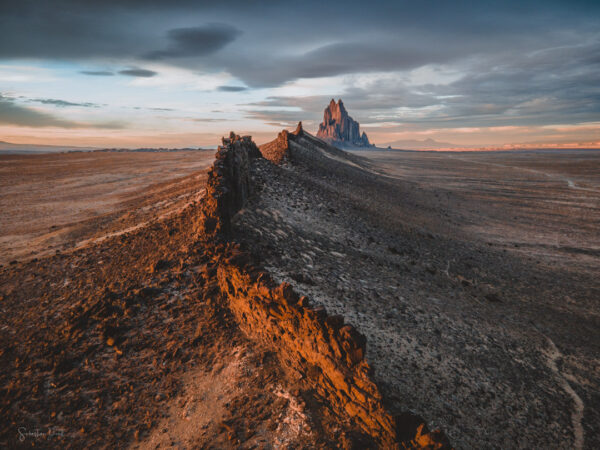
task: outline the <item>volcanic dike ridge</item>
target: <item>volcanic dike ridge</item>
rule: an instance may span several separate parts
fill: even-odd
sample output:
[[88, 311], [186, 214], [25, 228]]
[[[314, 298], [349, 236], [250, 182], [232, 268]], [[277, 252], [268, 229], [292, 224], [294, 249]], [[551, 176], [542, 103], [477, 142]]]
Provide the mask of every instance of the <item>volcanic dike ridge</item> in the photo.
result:
[[374, 370], [367, 361], [367, 338], [340, 315], [331, 315], [285, 282], [277, 284], [271, 268], [266, 267], [260, 255], [240, 239], [250, 231], [240, 227], [239, 219], [251, 210], [280, 164], [288, 165], [298, 161], [310, 162], [310, 167], [343, 170], [360, 167], [363, 161], [304, 132], [300, 123], [294, 133], [281, 132], [275, 141], [258, 148], [249, 136], [230, 135], [217, 150], [202, 196], [172, 216], [90, 245], [46, 258], [16, 263], [0, 270], [6, 319], [16, 331], [0, 351], [0, 386], [4, 386], [0, 400], [0, 446], [11, 447], [20, 424], [31, 424], [40, 430], [54, 429], [59, 422], [62, 431], [44, 443], [59, 448], [107, 446], [113, 448], [151, 448], [179, 444], [199, 448], [249, 448], [292, 445], [299, 448], [451, 448], [443, 431], [430, 431], [420, 416], [400, 410], [398, 399], [386, 398], [374, 378]]
[[[259, 150], [249, 137], [240, 137], [232, 133], [218, 150], [215, 163], [210, 173], [199, 227], [205, 240], [226, 244], [216, 252], [220, 260], [218, 267], [219, 286], [227, 298], [229, 307], [240, 326], [250, 338], [261, 341], [275, 351], [286, 370], [293, 373], [314, 389], [314, 395], [330, 409], [332, 414], [359, 434], [363, 434], [371, 444], [381, 448], [449, 448], [446, 438], [440, 431], [429, 432], [421, 419], [411, 414], [391, 415], [385, 401], [371, 377], [372, 370], [366, 360], [366, 339], [355, 327], [344, 323], [344, 317], [329, 315], [323, 307], [314, 307], [308, 298], [298, 296], [288, 283], [276, 284], [268, 273], [250, 263], [251, 257], [229, 240], [232, 217], [244, 207], [251, 192], [255, 191], [250, 174], [252, 167], [268, 164], [260, 155], [278, 164], [286, 161], [289, 155], [290, 141], [305, 135], [300, 122], [294, 133], [283, 131], [274, 142]], [[306, 148], [302, 150], [310, 154], [315, 149]]]

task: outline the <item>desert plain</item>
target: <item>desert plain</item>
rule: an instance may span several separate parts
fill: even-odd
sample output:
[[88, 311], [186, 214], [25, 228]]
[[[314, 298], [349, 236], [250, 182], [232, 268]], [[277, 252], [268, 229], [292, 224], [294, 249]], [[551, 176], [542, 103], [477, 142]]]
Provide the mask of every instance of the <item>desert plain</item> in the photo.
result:
[[30, 258], [70, 249], [84, 244], [89, 239], [94, 239], [138, 225], [157, 213], [164, 214], [180, 207], [199, 193], [190, 188], [190, 181], [197, 177], [203, 178], [207, 169], [212, 163], [214, 151], [194, 151], [158, 152], [78, 152], [39, 154], [35, 155], [9, 154], [0, 155], [0, 205], [5, 212], [0, 219], [1, 241], [0, 263], [5, 264], [15, 259]]
[[[233, 220], [233, 236], [279, 282], [286, 282], [331, 313], [340, 314], [368, 338], [366, 358], [391, 409], [419, 414], [431, 427], [443, 429], [455, 448], [598, 448], [600, 431], [600, 280], [600, 150], [553, 150], [494, 152], [329, 151], [308, 134], [290, 146], [304, 156], [277, 166], [260, 157], [250, 168], [257, 190]], [[3, 314], [2, 339], [10, 343], [2, 356], [9, 362], [22, 351], [17, 342], [30, 345], [32, 357], [49, 351], [40, 338], [52, 340], [53, 333], [84, 343], [85, 363], [76, 362], [78, 349], [50, 349], [60, 355], [58, 366], [23, 370], [18, 361], [6, 366], [3, 382], [11, 384], [12, 401], [4, 406], [17, 419], [66, 427], [66, 444], [103, 443], [133, 447], [220, 445], [246, 448], [271, 444], [332, 445], [318, 433], [336, 428], [330, 424], [316, 429], [309, 416], [320, 408], [300, 401], [296, 381], [286, 378], [269, 350], [247, 340], [227, 324], [232, 320], [210, 298], [216, 288], [210, 281], [211, 264], [205, 255], [190, 263], [194, 240], [183, 232], [192, 225], [176, 215], [203, 196], [207, 169], [213, 162], [213, 151], [176, 152], [102, 152], [0, 156], [2, 218], [0, 224]], [[90, 362], [98, 347], [94, 335], [63, 319], [76, 303], [86, 311], [84, 297], [104, 299], [91, 309], [105, 318], [98, 330], [116, 356]], [[109, 319], [120, 298], [146, 299], [124, 315], [138, 321], [113, 339]], [[32, 384], [42, 391], [28, 401], [19, 398]], [[33, 333], [31, 320], [37, 313], [45, 317], [44, 326]], [[162, 375], [140, 375], [163, 360]], [[143, 304], [154, 297], [159, 318]], [[66, 379], [85, 369], [85, 382]], [[58, 412], [63, 394], [75, 400]], [[198, 296], [205, 300], [192, 307], [189, 298]], [[202, 425], [199, 430], [188, 425], [189, 417]], [[6, 440], [13, 430], [8, 423], [2, 434]], [[37, 303], [54, 306], [41, 313]], [[110, 407], [111, 417], [99, 421]]]

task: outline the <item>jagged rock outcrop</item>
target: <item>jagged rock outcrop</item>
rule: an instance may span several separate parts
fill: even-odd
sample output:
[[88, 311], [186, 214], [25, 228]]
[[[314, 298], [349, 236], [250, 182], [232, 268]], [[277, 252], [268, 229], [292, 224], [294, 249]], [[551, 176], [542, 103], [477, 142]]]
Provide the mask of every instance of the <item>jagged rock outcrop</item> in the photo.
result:
[[289, 145], [290, 135], [297, 136], [303, 136], [304, 132], [301, 120], [300, 120], [295, 131], [291, 133], [286, 130], [281, 131], [275, 140], [268, 143], [264, 144], [259, 147], [261, 153], [263, 157], [278, 165], [289, 161], [290, 157]]
[[292, 133], [296, 136], [300, 136], [303, 135], [304, 132], [302, 123], [301, 120], [298, 124], [296, 130]]
[[[381, 393], [371, 377], [371, 369], [365, 358], [366, 338], [353, 327], [344, 323], [343, 316], [329, 316], [323, 307], [313, 307], [305, 296], [300, 298], [288, 283], [276, 284], [269, 274], [253, 266], [250, 255], [241, 251], [237, 244], [227, 242], [218, 246], [215, 256], [219, 286], [228, 303], [228, 307], [244, 332], [250, 337], [271, 347], [285, 367], [306, 383], [340, 420], [368, 437], [371, 443], [367, 447], [390, 448], [450, 448], [444, 436], [440, 431], [428, 432], [420, 419], [413, 415], [408, 419], [391, 415], [385, 406]], [[218, 150], [215, 163], [209, 174], [205, 204], [201, 209], [203, 218], [200, 223], [205, 229], [204, 235], [212, 242], [223, 242], [230, 232], [232, 215], [244, 206], [251, 190], [249, 168], [250, 159], [259, 155], [258, 149], [248, 137], [241, 138], [233, 133]], [[301, 138], [304, 134], [301, 123], [293, 134], [283, 130], [267, 149], [261, 147], [262, 154], [272, 154], [279, 158], [286, 157], [276, 152], [289, 150], [290, 137]]]
[[352, 119], [348, 114], [341, 99], [336, 103], [333, 98], [324, 112], [324, 117], [323, 121], [319, 126], [317, 137], [334, 143], [350, 144], [354, 146], [365, 147], [371, 146], [368, 137], [364, 131], [361, 136], [359, 123]]
[[218, 274], [221, 288], [227, 295], [231, 310], [246, 333], [269, 345], [276, 346], [284, 364], [304, 378], [310, 379], [320, 397], [328, 402], [336, 413], [349, 417], [360, 429], [385, 446], [391, 446], [396, 440], [395, 424], [392, 416], [385, 411], [379, 391], [369, 377], [369, 367], [365, 360], [366, 338], [350, 325], [345, 325], [342, 316], [328, 316], [324, 308], [312, 307], [306, 298], [299, 298], [290, 285], [284, 284], [277, 286], [266, 273], [253, 274], [234, 265], [224, 263], [219, 266]]
[[276, 139], [259, 147], [262, 156], [277, 165], [288, 163], [297, 164], [302, 164], [307, 163], [311, 166], [317, 165], [330, 168], [334, 166], [343, 171], [349, 169], [356, 170], [356, 166], [367, 167], [368, 163], [364, 158], [354, 155], [310, 134], [303, 129], [302, 122], [300, 122], [294, 132], [284, 130], [279, 133]]
[[242, 208], [251, 192], [251, 187], [249, 179], [249, 159], [262, 156], [259, 150], [249, 135], [241, 137], [231, 132], [230, 138], [223, 138], [223, 145], [218, 147], [213, 165], [209, 171], [205, 199], [202, 205], [202, 232], [210, 234], [228, 236], [230, 231], [231, 217]]

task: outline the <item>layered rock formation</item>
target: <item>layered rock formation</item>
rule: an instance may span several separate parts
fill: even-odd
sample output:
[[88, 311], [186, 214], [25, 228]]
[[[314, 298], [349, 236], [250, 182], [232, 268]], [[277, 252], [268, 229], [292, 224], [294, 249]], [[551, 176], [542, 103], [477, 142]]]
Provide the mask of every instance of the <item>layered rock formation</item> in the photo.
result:
[[361, 147], [367, 147], [371, 146], [368, 138], [365, 132], [360, 135], [360, 127], [359, 123], [353, 120], [348, 114], [341, 99], [336, 103], [333, 98], [329, 105], [324, 111], [324, 117], [323, 121], [319, 126], [317, 137], [338, 144], [343, 144]]
[[342, 150], [331, 143], [318, 138], [303, 130], [301, 121], [294, 132], [289, 132], [286, 130], [281, 131], [276, 139], [259, 147], [262, 156], [277, 165], [290, 162], [295, 163], [309, 162], [314, 167], [330, 168], [334, 167], [341, 172], [345, 171], [350, 167], [356, 168], [358, 166], [368, 169], [369, 164], [366, 159], [357, 155]]

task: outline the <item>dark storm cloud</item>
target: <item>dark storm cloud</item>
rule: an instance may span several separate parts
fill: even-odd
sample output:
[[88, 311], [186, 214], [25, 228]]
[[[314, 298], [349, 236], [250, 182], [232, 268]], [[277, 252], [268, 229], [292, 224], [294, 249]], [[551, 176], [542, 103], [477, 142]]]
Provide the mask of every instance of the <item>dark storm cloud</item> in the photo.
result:
[[[234, 55], [249, 55], [255, 66], [264, 66], [262, 79], [257, 68], [251, 78], [257, 86], [292, 78], [295, 73], [268, 74], [274, 69], [285, 69], [276, 62], [290, 62], [297, 68], [296, 59], [306, 58], [307, 66], [317, 63], [315, 68], [303, 67], [306, 76], [414, 66], [424, 62], [468, 56], [474, 52], [507, 49], [514, 52], [538, 42], [551, 44], [568, 30], [575, 28], [583, 32], [595, 29], [600, 6], [599, 2], [517, 1], [494, 2], [490, 1], [371, 1], [368, 9], [359, 1], [280, 1], [262, 2], [259, 9], [253, 2], [233, 1], [120, 1], [84, 2], [73, 0], [56, 0], [52, 2], [22, 0], [0, 4], [0, 57], [88, 58], [101, 57], [129, 58], [146, 54], [161, 59], [209, 55], [223, 48], [244, 32], [244, 40], [237, 39]], [[234, 59], [224, 59], [219, 62], [241, 73]], [[353, 55], [350, 47], [356, 42], [358, 51]], [[178, 60], [177, 64], [194, 64]]]
[[163, 50], [153, 51], [145, 55], [147, 59], [155, 60], [172, 58], [193, 57], [204, 56], [216, 52], [233, 41], [242, 33], [234, 27], [230, 25], [222, 23], [210, 23], [203, 26], [173, 29], [168, 31], [169, 46]]
[[453, 83], [444, 86], [431, 86], [430, 93], [438, 97], [443, 108], [429, 119], [447, 123], [466, 121], [482, 125], [502, 124], [513, 125], [521, 124], [537, 125], [548, 123], [591, 121], [600, 114], [600, 61], [596, 57], [600, 51], [600, 41], [569, 47], [559, 47], [517, 57], [505, 62], [501, 65], [494, 65], [492, 60], [482, 61], [475, 67], [471, 68], [465, 76]]
[[239, 92], [247, 90], [249, 88], [242, 86], [232, 86], [225, 85], [217, 87], [217, 90], [223, 92]]
[[2, 2], [0, 6], [0, 58], [47, 58], [86, 59], [99, 56], [118, 57], [127, 57], [139, 38], [131, 28], [128, 30], [124, 19], [104, 11], [95, 13], [84, 6], [82, 2], [40, 2], [24, 0], [17, 2]]
[[[269, 29], [277, 39], [261, 42], [261, 48], [246, 48], [219, 61], [226, 69], [252, 87], [273, 87], [301, 78], [313, 78], [345, 74], [409, 70], [430, 64], [446, 64], [495, 54], [500, 58], [560, 45], [566, 40], [576, 42], [584, 35], [597, 34], [597, 27], [593, 25], [593, 12], [598, 12], [598, 6], [582, 7], [576, 3], [571, 7], [554, 3], [478, 2], [374, 2], [367, 11], [350, 1], [341, 8], [339, 2], [320, 3], [313, 18], [302, 14], [296, 15], [292, 26], [287, 20], [281, 23], [286, 27], [284, 33], [278, 33], [278, 23], [269, 24]], [[310, 11], [313, 4], [303, 4], [302, 12]], [[579, 12], [588, 8], [590, 13], [587, 17]]]
[[157, 72], [145, 69], [133, 68], [129, 69], [121, 70], [117, 73], [124, 75], [134, 77], [148, 78], [153, 77], [158, 74], [157, 73]]
[[13, 98], [4, 96], [0, 93], [0, 124], [13, 125], [28, 127], [43, 128], [48, 127], [71, 128], [89, 128], [112, 129], [118, 129], [125, 128], [126, 124], [122, 122], [116, 121], [96, 123], [83, 123], [62, 119], [56, 116], [17, 104]]
[[[216, 23], [202, 24], [210, 21], [204, 20], [204, 12], [215, 8], [212, 2], [190, 2], [186, 1], [154, 2], [117, 1], [83, 2], [76, 0], [54, 0], [50, 2], [31, 0], [20, 0], [13, 2], [0, 2], [0, 58], [33, 58], [84, 60], [99, 58], [116, 58], [129, 59], [152, 53], [159, 58], [174, 56], [190, 56], [214, 52], [239, 35], [239, 31], [229, 25], [220, 26]], [[103, 71], [86, 71], [88, 75], [108, 75]]]
[[114, 73], [109, 71], [80, 71], [79, 73], [86, 75], [93, 76], [114, 76]]

